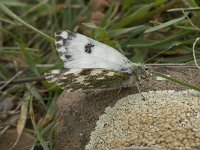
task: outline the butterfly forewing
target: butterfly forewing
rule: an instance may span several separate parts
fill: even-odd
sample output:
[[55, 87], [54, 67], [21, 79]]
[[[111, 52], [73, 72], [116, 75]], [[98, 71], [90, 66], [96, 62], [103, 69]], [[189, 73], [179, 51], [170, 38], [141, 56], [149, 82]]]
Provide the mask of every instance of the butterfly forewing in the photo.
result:
[[131, 63], [128, 59], [119, 52], [113, 48], [102, 43], [96, 41], [83, 35], [74, 32], [66, 31], [60, 31], [55, 34], [55, 39], [56, 47], [61, 59], [63, 60], [65, 69], [66, 68], [101, 68], [118, 70], [118, 71], [122, 70], [127, 72], [131, 72], [130, 68], [129, 67]]

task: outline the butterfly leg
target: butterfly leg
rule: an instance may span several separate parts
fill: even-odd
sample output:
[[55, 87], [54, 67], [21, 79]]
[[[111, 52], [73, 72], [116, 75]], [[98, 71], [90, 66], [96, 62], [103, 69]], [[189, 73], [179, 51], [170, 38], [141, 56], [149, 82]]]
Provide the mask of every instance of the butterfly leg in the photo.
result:
[[121, 91], [123, 87], [121, 85], [117, 93], [118, 96]]
[[142, 93], [136, 80], [135, 83], [138, 91], [141, 95], [143, 98], [143, 100], [147, 100], [147, 99]]

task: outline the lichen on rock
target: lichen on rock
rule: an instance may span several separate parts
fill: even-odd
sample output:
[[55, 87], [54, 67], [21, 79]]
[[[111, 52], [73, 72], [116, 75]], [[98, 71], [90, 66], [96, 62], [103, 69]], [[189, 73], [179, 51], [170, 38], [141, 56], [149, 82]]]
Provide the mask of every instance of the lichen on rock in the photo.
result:
[[135, 94], [118, 100], [116, 104], [112, 107], [107, 107], [104, 114], [100, 116], [95, 129], [91, 134], [90, 140], [86, 147], [86, 150], [107, 150], [134, 145], [135, 146], [143, 146], [161, 149], [173, 150], [178, 149], [200, 149], [200, 93], [191, 90], [185, 91], [174, 91], [170, 90], [166, 91], [153, 91], [141, 93], [148, 99], [144, 100], [141, 94]]

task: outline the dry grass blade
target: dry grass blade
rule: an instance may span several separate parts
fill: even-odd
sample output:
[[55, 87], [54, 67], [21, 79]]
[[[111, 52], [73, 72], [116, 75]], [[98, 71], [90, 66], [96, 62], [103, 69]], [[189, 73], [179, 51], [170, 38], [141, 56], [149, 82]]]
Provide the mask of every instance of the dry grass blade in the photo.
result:
[[199, 37], [198, 37], [193, 44], [193, 56], [196, 67], [198, 67], [199, 70], [200, 68], [200, 67], [197, 62], [197, 59], [195, 53], [195, 48], [196, 44], [200, 39]]
[[24, 100], [21, 106], [21, 110], [19, 119], [17, 123], [17, 137], [16, 141], [10, 149], [13, 149], [15, 147], [19, 140], [25, 127], [26, 122], [28, 113], [28, 109], [29, 103], [32, 98], [32, 97], [31, 93], [28, 92], [24, 94]]

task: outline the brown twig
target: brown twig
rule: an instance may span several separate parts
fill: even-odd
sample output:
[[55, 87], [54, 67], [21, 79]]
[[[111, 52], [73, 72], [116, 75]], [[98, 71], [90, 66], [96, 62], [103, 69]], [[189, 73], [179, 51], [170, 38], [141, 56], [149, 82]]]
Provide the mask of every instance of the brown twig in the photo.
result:
[[1, 91], [9, 84], [16, 78], [21, 74], [24, 72], [22, 71], [20, 71], [9, 80], [4, 82], [2, 85], [0, 83], [1, 88], [0, 86], [0, 91]]
[[[41, 77], [33, 77], [25, 78], [21, 79], [13, 80], [10, 82], [8, 83], [11, 84], [18, 84], [28, 82], [36, 82], [34, 81], [39, 82], [45, 80], [45, 77], [43, 76], [39, 76]], [[0, 81], [0, 86], [1, 86], [8, 82], [9, 81]]]

